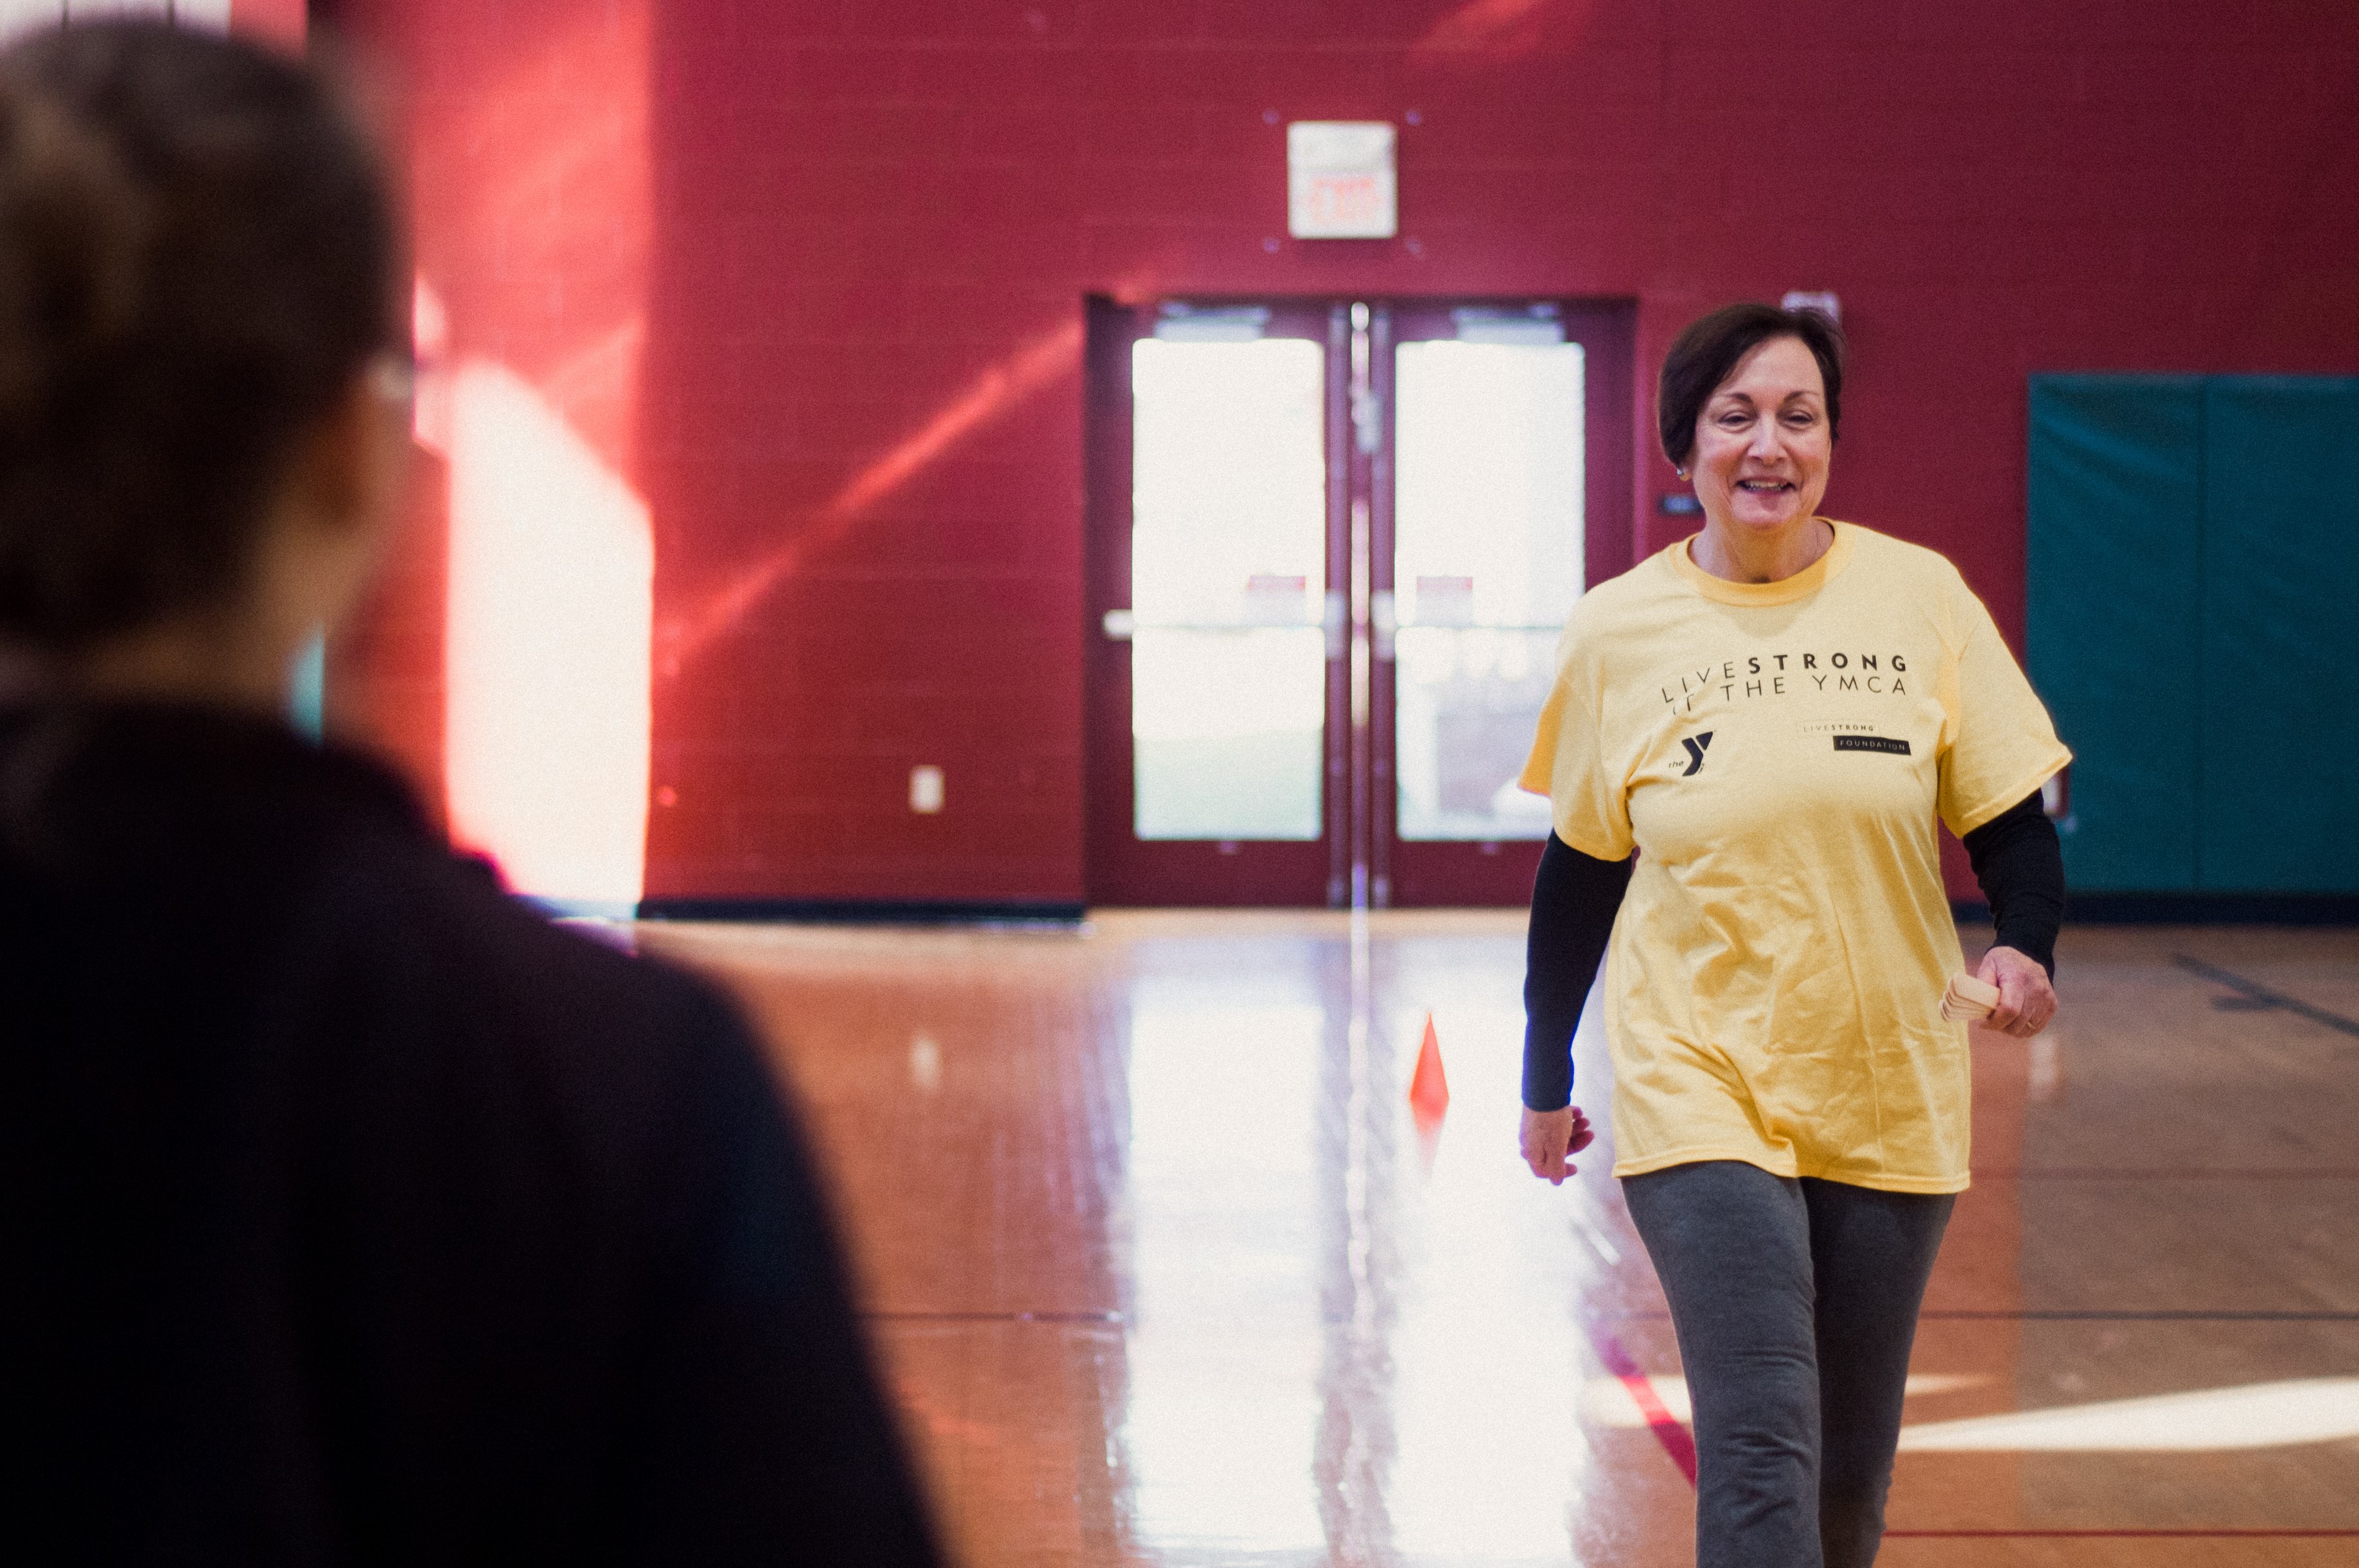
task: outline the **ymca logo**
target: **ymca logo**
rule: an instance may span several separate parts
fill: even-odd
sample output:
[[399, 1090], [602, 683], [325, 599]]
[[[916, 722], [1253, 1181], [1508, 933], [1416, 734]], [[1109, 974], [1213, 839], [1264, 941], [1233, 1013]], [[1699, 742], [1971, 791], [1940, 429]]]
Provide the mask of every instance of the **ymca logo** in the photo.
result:
[[1681, 742], [1690, 761], [1680, 777], [1690, 777], [1699, 772], [1704, 763], [1705, 752], [1712, 739], [1714, 732], [1706, 731], [1695, 737], [1682, 739]]

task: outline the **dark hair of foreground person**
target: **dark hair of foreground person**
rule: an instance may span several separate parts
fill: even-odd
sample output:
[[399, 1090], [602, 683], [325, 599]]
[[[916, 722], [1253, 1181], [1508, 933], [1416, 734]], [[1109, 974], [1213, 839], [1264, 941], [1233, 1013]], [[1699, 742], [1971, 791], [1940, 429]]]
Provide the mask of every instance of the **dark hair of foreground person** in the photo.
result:
[[401, 337], [399, 249], [378, 153], [348, 105], [317, 76], [263, 51], [156, 25], [52, 30], [0, 56], [0, 637], [75, 649], [230, 592], [297, 443], [370, 362]]
[[51, 31], [0, 54], [0, 1237], [16, 1310], [1, 1392], [20, 1446], [5, 1491], [12, 1535], [49, 1560], [112, 1563], [936, 1563], [934, 1535], [870, 1361], [805, 1140], [736, 1013], [700, 980], [574, 938], [531, 916], [433, 838], [401, 784], [363, 756], [303, 741], [280, 719], [294, 650], [350, 606], [392, 525], [408, 440], [398, 237], [379, 156], [342, 94], [319, 72], [243, 42], [127, 22]]

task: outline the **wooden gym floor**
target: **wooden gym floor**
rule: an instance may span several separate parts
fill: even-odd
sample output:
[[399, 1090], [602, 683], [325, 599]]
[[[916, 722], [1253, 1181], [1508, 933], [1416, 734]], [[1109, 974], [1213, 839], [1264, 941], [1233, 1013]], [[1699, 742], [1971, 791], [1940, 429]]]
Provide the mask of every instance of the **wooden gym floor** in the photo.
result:
[[[1514, 1156], [1523, 917], [1485, 912], [1416, 914], [1103, 914], [1081, 932], [865, 932], [803, 927], [640, 926], [642, 946], [708, 969], [738, 992], [792, 1077], [829, 1162], [885, 1363], [950, 1534], [968, 1565], [1678, 1564], [1690, 1561], [1683, 1385], [1663, 1302], [1598, 1147], [1562, 1191], [1530, 1180]], [[1977, 1033], [1975, 1185], [1958, 1209], [1927, 1304], [1883, 1562], [1889, 1568], [2359, 1565], [2359, 932], [2147, 928], [2067, 932], [2059, 1026], [2032, 1044]], [[1430, 1011], [1454, 1098], [1438, 1129], [1416, 1125], [1405, 1091]], [[1582, 1038], [1578, 1100], [1601, 1114], [1609, 1077], [1591, 1024]]]

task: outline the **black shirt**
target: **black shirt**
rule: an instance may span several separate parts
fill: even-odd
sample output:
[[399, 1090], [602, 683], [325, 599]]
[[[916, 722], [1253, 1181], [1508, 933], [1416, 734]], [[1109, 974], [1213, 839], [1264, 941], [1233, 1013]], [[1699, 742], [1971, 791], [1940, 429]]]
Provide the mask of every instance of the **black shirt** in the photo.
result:
[[15, 1446], [8, 1530], [66, 1561], [273, 1563], [933, 1563], [932, 1535], [848, 1303], [844, 1274], [801, 1138], [738, 1018], [702, 983], [550, 928], [435, 842], [397, 782], [358, 756], [312, 747], [272, 722], [184, 708], [117, 706], [0, 712], [0, 1022], [6, 1072], [0, 1239], [14, 1302], [5, 1396]]

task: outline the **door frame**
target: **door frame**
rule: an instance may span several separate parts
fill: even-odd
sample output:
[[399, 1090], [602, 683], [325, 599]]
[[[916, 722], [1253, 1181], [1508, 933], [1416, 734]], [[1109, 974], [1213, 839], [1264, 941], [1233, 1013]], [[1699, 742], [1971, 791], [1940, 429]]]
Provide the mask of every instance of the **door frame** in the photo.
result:
[[[1457, 297], [1391, 301], [1388, 339], [1383, 357], [1388, 381], [1397, 345], [1456, 336], [1455, 310], [1553, 305], [1567, 341], [1583, 344], [1583, 591], [1626, 571], [1635, 564], [1634, 301]], [[1405, 840], [1397, 838], [1397, 789], [1379, 788], [1371, 839], [1371, 871], [1381, 866], [1385, 878], [1370, 900], [1378, 907], [1497, 906], [1527, 903], [1545, 840]], [[1391, 594], [1394, 584], [1393, 488], [1388, 469], [1396, 445], [1396, 406], [1387, 384], [1382, 404], [1386, 423], [1382, 447], [1386, 470], [1372, 487], [1372, 511], [1379, 520], [1371, 554], [1384, 593]], [[1381, 642], [1374, 710], [1384, 740], [1385, 782], [1389, 787], [1396, 669], [1387, 635]]]
[[[1108, 634], [1106, 614], [1130, 605], [1133, 426], [1131, 345], [1150, 334], [1166, 299], [1125, 304], [1098, 295], [1086, 298], [1084, 410], [1083, 675], [1084, 888], [1089, 903], [1234, 907], [1505, 905], [1526, 900], [1542, 844], [1528, 840], [1401, 842], [1396, 838], [1392, 660], [1393, 348], [1397, 342], [1454, 335], [1452, 310], [1554, 305], [1568, 339], [1584, 344], [1584, 584], [1591, 587], [1629, 568], [1634, 557], [1634, 301], [1491, 296], [1181, 296], [1170, 299], [1201, 308], [1248, 307], [1271, 312], [1266, 335], [1322, 341], [1330, 371], [1325, 390], [1327, 693], [1320, 840], [1155, 841], [1136, 838], [1128, 644]], [[1355, 439], [1352, 362], [1354, 303], [1368, 307], [1366, 378], [1382, 427], [1373, 453]], [[1366, 648], [1366, 723], [1353, 723], [1354, 648]], [[1354, 887], [1354, 843], [1365, 843], [1364, 881]]]
[[[1323, 907], [1332, 903], [1336, 844], [1350, 853], [1340, 816], [1345, 806], [1336, 784], [1340, 746], [1346, 735], [1333, 651], [1342, 633], [1332, 581], [1325, 603], [1328, 643], [1320, 838], [1308, 840], [1142, 840], [1134, 836], [1136, 788], [1128, 643], [1107, 634], [1106, 615], [1130, 606], [1133, 458], [1132, 345], [1151, 335], [1164, 300], [1125, 305], [1094, 295], [1088, 298], [1085, 351], [1084, 722], [1084, 887], [1092, 903], [1135, 903], [1114, 890], [1151, 886], [1165, 893], [1154, 903], [1188, 906]], [[1332, 358], [1335, 314], [1329, 303], [1268, 298], [1226, 301], [1190, 295], [1186, 303], [1200, 306], [1242, 305], [1271, 311], [1264, 336], [1310, 339]], [[1324, 391], [1323, 429], [1328, 468], [1326, 526], [1328, 559], [1333, 560], [1339, 512], [1333, 462], [1348, 438], [1348, 403], [1330, 374]]]

